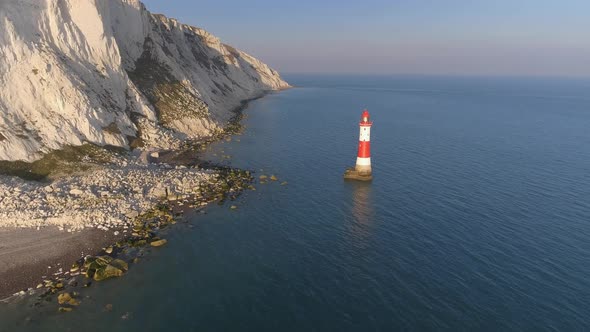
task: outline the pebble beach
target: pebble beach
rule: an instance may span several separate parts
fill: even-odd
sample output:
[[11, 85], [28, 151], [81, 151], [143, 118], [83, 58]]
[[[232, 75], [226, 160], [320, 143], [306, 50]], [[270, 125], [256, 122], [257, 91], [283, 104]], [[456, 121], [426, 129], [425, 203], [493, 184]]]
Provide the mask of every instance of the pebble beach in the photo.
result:
[[[39, 181], [32, 181], [13, 176], [0, 176], [0, 299], [26, 294], [33, 291], [36, 285], [53, 279], [66, 280], [79, 274], [70, 275], [69, 266], [76, 261], [82, 261], [100, 253], [104, 254], [106, 249], [117, 244], [122, 248], [124, 239], [132, 246], [163, 243], [156, 235], [161, 223], [153, 227], [154, 207], [163, 205], [180, 209], [184, 207], [201, 208], [211, 202], [235, 197], [251, 177], [249, 172], [215, 167], [207, 168], [177, 164], [157, 163], [158, 153], [145, 152], [138, 156], [129, 155], [116, 157], [107, 164], [95, 164], [86, 171]], [[165, 217], [166, 223], [171, 223], [170, 211], [155, 217]]]

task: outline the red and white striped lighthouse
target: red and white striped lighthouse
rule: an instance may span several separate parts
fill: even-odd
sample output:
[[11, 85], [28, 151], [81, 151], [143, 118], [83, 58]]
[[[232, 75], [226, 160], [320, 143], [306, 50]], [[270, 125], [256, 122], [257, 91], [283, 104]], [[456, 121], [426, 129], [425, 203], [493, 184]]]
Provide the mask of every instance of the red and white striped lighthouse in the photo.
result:
[[360, 175], [370, 175], [372, 171], [371, 169], [370, 146], [370, 132], [372, 124], [370, 120], [370, 116], [368, 111], [364, 110], [362, 114], [360, 123], [359, 124], [360, 128], [359, 143], [357, 159], [355, 169]]
[[360, 124], [359, 122], [360, 129], [359, 142], [357, 158], [355, 167], [346, 169], [344, 175], [344, 179], [351, 180], [368, 181], [372, 181], [372, 174], [370, 152], [370, 132], [372, 124], [368, 110], [364, 110], [362, 114]]

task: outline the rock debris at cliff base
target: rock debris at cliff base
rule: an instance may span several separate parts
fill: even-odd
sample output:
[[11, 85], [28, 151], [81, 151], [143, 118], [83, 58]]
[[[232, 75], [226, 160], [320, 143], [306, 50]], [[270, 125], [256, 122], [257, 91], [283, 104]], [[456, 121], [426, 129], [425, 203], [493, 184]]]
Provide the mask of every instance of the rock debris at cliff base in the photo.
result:
[[148, 210], [167, 196], [172, 199], [181, 198], [194, 194], [198, 199], [202, 194], [203, 185], [216, 186], [217, 172], [182, 167], [178, 168], [165, 168], [134, 165], [122, 168], [106, 168], [92, 171], [87, 174], [58, 179], [50, 183], [27, 181], [14, 177], [0, 176], [0, 227], [19, 227], [36, 228], [55, 226], [62, 230], [70, 232], [91, 228], [106, 230], [115, 229], [125, 232], [140, 212]]

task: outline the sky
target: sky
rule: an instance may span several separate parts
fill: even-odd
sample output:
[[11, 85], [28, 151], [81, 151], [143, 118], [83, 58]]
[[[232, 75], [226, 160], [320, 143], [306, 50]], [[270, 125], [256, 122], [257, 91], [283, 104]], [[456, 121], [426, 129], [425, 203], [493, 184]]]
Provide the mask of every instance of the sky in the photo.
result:
[[312, 0], [285, 1], [267, 0], [165, 0], [143, 0], [150, 11], [173, 17], [185, 23], [203, 28], [217, 36], [224, 42], [243, 50], [284, 73], [344, 73], [377, 74], [544, 76], [590, 77], [590, 0], [364, 0], [360, 1]]

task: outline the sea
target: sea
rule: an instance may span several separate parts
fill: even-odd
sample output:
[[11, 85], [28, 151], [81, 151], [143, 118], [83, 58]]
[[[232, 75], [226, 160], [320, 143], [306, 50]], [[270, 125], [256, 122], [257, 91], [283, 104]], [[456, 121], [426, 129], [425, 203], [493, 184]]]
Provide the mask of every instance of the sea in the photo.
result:
[[[187, 213], [181, 222], [161, 235], [169, 241], [165, 247], [151, 249], [123, 278], [97, 283], [81, 292], [82, 305], [70, 313], [58, 313], [55, 302], [33, 307], [34, 298], [26, 298], [0, 305], [0, 331], [442, 331], [569, 331], [590, 329], [590, 80], [570, 78], [462, 77], [325, 75], [285, 75], [294, 88], [252, 101], [244, 111], [244, 132], [211, 146], [202, 158], [253, 172], [256, 177], [275, 175], [279, 180], [253, 184], [256, 190], [248, 190], [235, 201]], [[356, 162], [360, 114], [366, 108], [371, 116], [372, 183], [343, 181], [343, 172]]]

